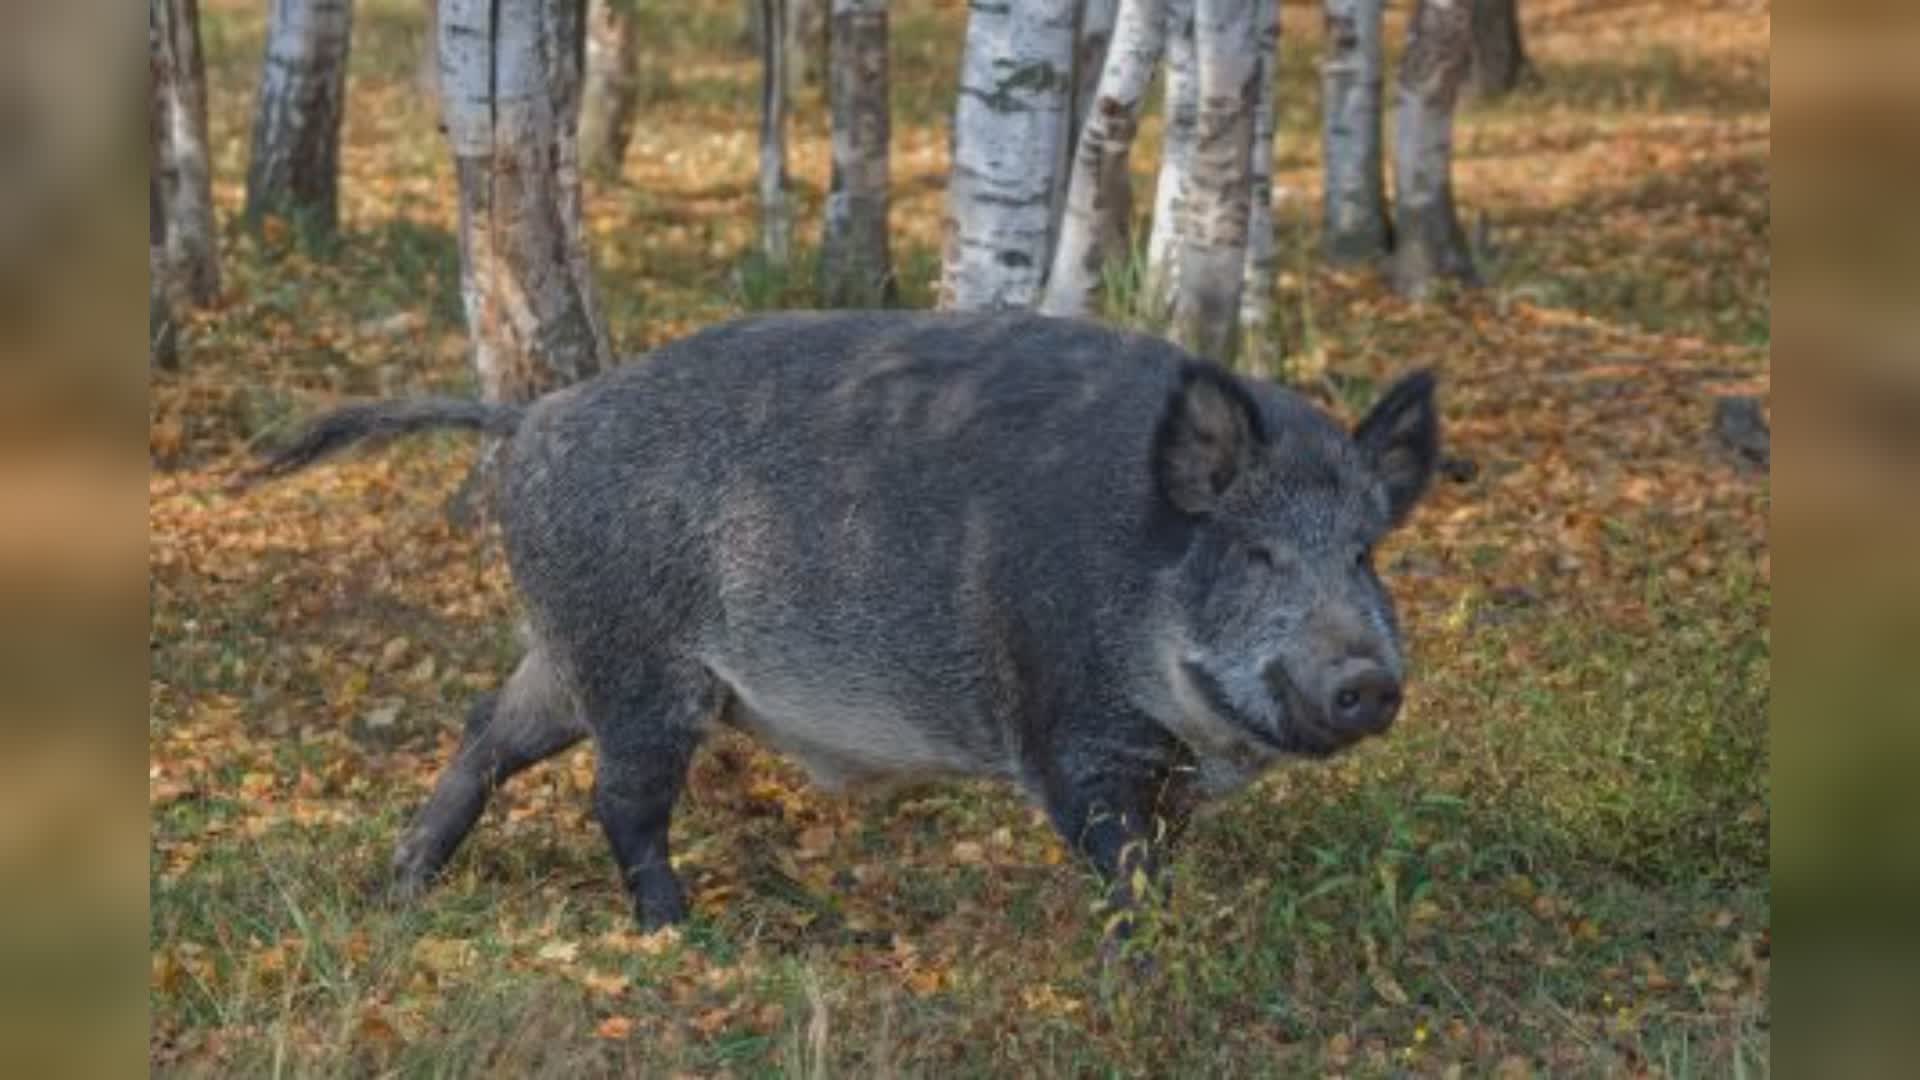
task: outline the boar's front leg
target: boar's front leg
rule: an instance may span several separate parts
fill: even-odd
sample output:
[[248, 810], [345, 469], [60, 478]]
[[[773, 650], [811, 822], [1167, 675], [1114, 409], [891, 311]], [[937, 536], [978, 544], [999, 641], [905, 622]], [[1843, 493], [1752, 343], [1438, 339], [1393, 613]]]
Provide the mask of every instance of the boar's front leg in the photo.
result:
[[1174, 831], [1157, 813], [1158, 794], [1164, 785], [1156, 771], [1136, 770], [1131, 762], [1056, 776], [1049, 780], [1046, 798], [1048, 812], [1061, 837], [1092, 864], [1106, 886], [1111, 938], [1123, 941], [1132, 931], [1133, 913], [1139, 904], [1159, 894], [1163, 887], [1163, 859], [1166, 843]]

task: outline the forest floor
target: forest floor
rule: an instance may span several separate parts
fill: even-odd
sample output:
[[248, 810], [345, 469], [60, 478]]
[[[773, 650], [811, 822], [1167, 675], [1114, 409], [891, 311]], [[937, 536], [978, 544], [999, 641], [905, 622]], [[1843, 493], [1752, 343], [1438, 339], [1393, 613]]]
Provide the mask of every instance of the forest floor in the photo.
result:
[[[697, 915], [682, 933], [635, 934], [590, 806], [591, 752], [559, 757], [503, 789], [439, 887], [409, 908], [368, 899], [395, 837], [453, 746], [466, 703], [510, 670], [515, 608], [496, 539], [451, 528], [442, 510], [474, 451], [456, 438], [394, 444], [241, 496], [225, 486], [252, 446], [331, 402], [366, 396], [472, 389], [460, 319], [450, 157], [415, 75], [422, 34], [417, 0], [364, 0], [356, 9], [339, 238], [316, 243], [297, 222], [223, 230], [224, 298], [191, 324], [183, 370], [155, 375], [151, 425], [151, 1065], [192, 1074], [1045, 1074], [1765, 1074], [1769, 1056], [1769, 484], [1713, 438], [1715, 396], [1767, 393], [1769, 336], [1769, 5], [1762, 3], [1524, 3], [1537, 86], [1462, 113], [1458, 183], [1490, 284], [1410, 307], [1368, 273], [1331, 272], [1315, 260], [1317, 5], [1286, 5], [1278, 180], [1293, 193], [1282, 211], [1281, 370], [1346, 415], [1384, 379], [1420, 363], [1440, 368], [1450, 449], [1478, 466], [1470, 480], [1444, 483], [1383, 558], [1418, 670], [1394, 735], [1324, 767], [1287, 768], [1193, 828], [1180, 852], [1171, 907], [1147, 929], [1158, 967], [1127, 985], [1102, 985], [1088, 876], [1010, 790], [959, 783], [874, 802], [821, 795], [776, 757], [725, 739], [700, 758], [675, 836]], [[748, 308], [808, 305], [807, 273], [763, 266], [753, 255], [756, 65], [737, 42], [739, 2], [702, 0], [644, 11], [645, 93], [637, 135], [617, 180], [590, 183], [588, 217], [613, 339], [629, 353]], [[895, 249], [905, 303], [928, 304], [938, 245], [950, 106], [965, 4], [903, 0], [893, 14]], [[205, 0], [217, 204], [236, 218], [266, 6]], [[793, 148], [801, 235], [816, 235], [825, 179], [825, 111], [816, 87], [800, 95]], [[1137, 192], [1150, 193], [1157, 127], [1137, 156]]]

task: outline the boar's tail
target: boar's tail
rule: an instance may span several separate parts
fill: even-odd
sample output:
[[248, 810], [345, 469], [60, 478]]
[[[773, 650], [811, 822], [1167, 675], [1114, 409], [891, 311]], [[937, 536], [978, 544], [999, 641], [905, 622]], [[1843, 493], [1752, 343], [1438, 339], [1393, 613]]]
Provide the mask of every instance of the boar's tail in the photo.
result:
[[518, 426], [527, 408], [521, 404], [490, 404], [468, 399], [434, 397], [350, 405], [322, 415], [310, 423], [292, 442], [272, 452], [245, 477], [247, 483], [280, 477], [300, 470], [363, 440], [390, 438], [438, 429], [464, 429], [499, 436], [510, 435]]

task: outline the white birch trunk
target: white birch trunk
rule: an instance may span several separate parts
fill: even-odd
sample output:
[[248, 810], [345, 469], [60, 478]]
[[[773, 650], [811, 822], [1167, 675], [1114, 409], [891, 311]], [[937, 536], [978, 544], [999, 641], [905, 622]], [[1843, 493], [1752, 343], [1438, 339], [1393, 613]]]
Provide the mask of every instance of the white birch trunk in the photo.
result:
[[1180, 251], [1178, 219], [1185, 201], [1184, 188], [1194, 145], [1198, 107], [1197, 68], [1194, 35], [1195, 0], [1168, 0], [1166, 21], [1162, 151], [1156, 179], [1154, 208], [1147, 247], [1147, 265], [1143, 284], [1148, 316], [1155, 321], [1166, 317], [1178, 276], [1177, 261]]
[[302, 225], [322, 235], [334, 232], [338, 224], [339, 146], [352, 20], [352, 0], [273, 0], [270, 10], [266, 48], [256, 105], [247, 183], [245, 218], [256, 225], [267, 213], [298, 219]]
[[1233, 360], [1239, 338], [1238, 314], [1247, 254], [1251, 161], [1259, 74], [1264, 70], [1255, 50], [1257, 0], [1197, 0], [1194, 24], [1198, 101], [1194, 141], [1181, 204], [1176, 214], [1180, 249], [1173, 312], [1174, 338], [1197, 354], [1226, 364]]
[[1383, 0], [1325, 0], [1325, 57], [1322, 63], [1324, 188], [1324, 244], [1328, 258], [1337, 263], [1369, 262], [1385, 256], [1391, 245], [1384, 182], [1381, 127], [1383, 66], [1381, 25]]
[[220, 281], [210, 183], [204, 66], [201, 52], [197, 0], [149, 0], [150, 107], [150, 211], [160, 220], [158, 229], [150, 225], [150, 270], [161, 283], [168, 307], [182, 300], [198, 305], [210, 304], [219, 294]]
[[1104, 72], [1105, 58], [1116, 31], [1120, 0], [1082, 0], [1079, 12], [1073, 70], [1073, 108], [1069, 131], [1069, 140], [1077, 140], [1096, 95]]
[[1396, 289], [1413, 298], [1425, 298], [1437, 277], [1444, 276], [1476, 284], [1478, 279], [1454, 203], [1451, 181], [1453, 122], [1455, 106], [1472, 57], [1471, 0], [1417, 0], [1399, 75], [1395, 157], [1397, 220], [1392, 276]]
[[1047, 315], [1084, 316], [1091, 312], [1108, 260], [1124, 255], [1124, 223], [1130, 198], [1129, 153], [1138, 129], [1141, 108], [1162, 54], [1166, 28], [1166, 0], [1123, 0], [1094, 98], [1076, 145], [1066, 205], [1041, 308]]
[[1071, 74], [1070, 105], [1065, 134], [1056, 159], [1051, 228], [1053, 250], [1057, 251], [1077, 146], [1098, 87], [1117, 18], [1118, 0], [1079, 0], [1076, 10], [1075, 44]]
[[638, 34], [636, 0], [591, 0], [586, 45], [586, 66], [579, 131], [581, 157], [588, 171], [599, 177], [617, 176], [630, 141], [639, 95], [637, 63]]
[[1029, 307], [1038, 301], [1051, 250], [1059, 159], [1064, 147], [1070, 118], [1076, 18], [1076, 0], [973, 0], [970, 7], [953, 129], [953, 160], [949, 186], [939, 306], [961, 310]]
[[787, 0], [759, 0], [761, 13], [760, 31], [762, 64], [761, 106], [759, 150], [759, 190], [762, 250], [769, 263], [784, 264], [790, 255], [791, 216], [789, 206], [786, 144], [788, 31]]
[[576, 135], [584, 44], [583, 5], [576, 0], [532, 0], [500, 6], [489, 0], [441, 0], [439, 31], [440, 80], [444, 118], [459, 181], [462, 291], [482, 394], [489, 401], [528, 400], [554, 387], [592, 375], [610, 363], [610, 349], [597, 309], [582, 224]]
[[888, 21], [886, 0], [833, 0], [829, 32], [829, 102], [831, 117], [831, 175], [824, 211], [820, 294], [828, 306], [867, 306], [888, 301], [895, 293], [889, 249], [890, 112], [888, 82]]
[[1240, 305], [1240, 321], [1255, 360], [1264, 360], [1267, 329], [1271, 321], [1275, 277], [1274, 192], [1272, 177], [1274, 144], [1274, 96], [1279, 56], [1280, 8], [1278, 0], [1256, 0], [1257, 95], [1250, 166], [1250, 200], [1243, 290]]

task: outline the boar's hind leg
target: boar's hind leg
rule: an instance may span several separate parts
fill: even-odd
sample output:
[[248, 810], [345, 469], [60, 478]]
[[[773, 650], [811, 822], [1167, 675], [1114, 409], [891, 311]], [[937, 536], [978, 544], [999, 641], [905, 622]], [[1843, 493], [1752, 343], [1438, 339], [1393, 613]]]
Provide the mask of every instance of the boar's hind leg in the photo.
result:
[[684, 891], [670, 864], [668, 845], [669, 821], [705, 724], [715, 716], [721, 696], [717, 681], [705, 671], [674, 677], [656, 669], [647, 673], [659, 681], [643, 690], [624, 690], [609, 694], [590, 693], [589, 705], [598, 738], [595, 809], [632, 900], [637, 923], [648, 930], [684, 920], [689, 912]]
[[440, 776], [431, 797], [413, 821], [393, 857], [393, 890], [402, 897], [415, 895], [428, 884], [454, 852], [480, 816], [493, 789], [517, 773], [580, 742], [588, 733], [542, 652], [529, 651], [501, 691], [482, 698], [472, 707], [459, 751]]

